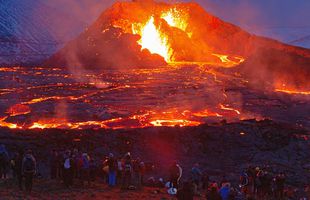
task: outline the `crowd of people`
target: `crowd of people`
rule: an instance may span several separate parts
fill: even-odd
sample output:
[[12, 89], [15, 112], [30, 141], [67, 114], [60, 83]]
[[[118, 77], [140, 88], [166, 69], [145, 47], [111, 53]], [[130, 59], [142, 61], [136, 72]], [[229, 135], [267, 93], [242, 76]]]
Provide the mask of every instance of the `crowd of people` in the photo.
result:
[[0, 145], [0, 179], [7, 179], [8, 177], [8, 172], [10, 168], [12, 171], [13, 178], [16, 179], [19, 188], [21, 191], [24, 187], [27, 192], [31, 192], [33, 183], [33, 179], [37, 171], [37, 167], [36, 160], [33, 155], [31, 149], [27, 149], [25, 152], [19, 151], [21, 152], [16, 152], [10, 160], [10, 158], [9, 154], [5, 146], [4, 145]]
[[[87, 152], [75, 148], [71, 150], [52, 150], [49, 158], [50, 178], [59, 180], [63, 183], [64, 187], [69, 188], [78, 185], [84, 186], [86, 184], [91, 185], [93, 181], [99, 178], [107, 183], [109, 187], [114, 187], [118, 186], [124, 190], [136, 190], [140, 189], [145, 185], [152, 187], [157, 187], [166, 188], [168, 193], [175, 196], [180, 200], [190, 200], [197, 196], [204, 196], [209, 200], [227, 200], [250, 199], [284, 199], [286, 176], [284, 172], [275, 172], [270, 166], [256, 167], [250, 166], [241, 173], [238, 181], [231, 182], [225, 175], [221, 180], [211, 180], [207, 172], [203, 172], [198, 163], [195, 164], [190, 171], [190, 176], [183, 177], [183, 170], [180, 164], [176, 161], [172, 161], [168, 174], [167, 179], [150, 177], [146, 178], [146, 172], [151, 171], [154, 166], [148, 165], [139, 158], [133, 159], [129, 152], [122, 156], [117, 158], [112, 152], [106, 157], [100, 160], [96, 159]], [[31, 192], [34, 178], [38, 171], [37, 162], [30, 148], [19, 152], [10, 156], [4, 145], [0, 145], [0, 178], [7, 179], [7, 172], [11, 169], [13, 178], [15, 179], [20, 190], [24, 189], [28, 192]]]

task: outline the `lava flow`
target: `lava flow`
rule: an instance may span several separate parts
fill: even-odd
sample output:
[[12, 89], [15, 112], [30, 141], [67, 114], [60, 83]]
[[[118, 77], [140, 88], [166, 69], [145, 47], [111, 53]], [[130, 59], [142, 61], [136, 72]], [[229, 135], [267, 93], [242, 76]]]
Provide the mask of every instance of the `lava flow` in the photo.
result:
[[[8, 67], [0, 69], [0, 126], [15, 129], [46, 129], [50, 128], [69, 129], [104, 128], [104, 129], [137, 128], [160, 126], [196, 126], [206, 123], [217, 123], [223, 121], [235, 121], [254, 118], [259, 119], [270, 118], [276, 120], [302, 124], [310, 127], [309, 121], [304, 120], [309, 115], [302, 106], [310, 106], [307, 100], [308, 91], [294, 90], [281, 87], [274, 87], [274, 83], [260, 72], [262, 62], [270, 63], [265, 56], [256, 58], [249, 54], [270, 43], [270, 47], [279, 49], [284, 52], [282, 46], [252, 35], [233, 25], [225, 22], [209, 14], [196, 3], [184, 3], [170, 4], [151, 1], [116, 2], [102, 14], [96, 22], [45, 62], [48, 67]], [[295, 116], [289, 115], [279, 108], [296, 109]], [[264, 87], [256, 87], [255, 83], [262, 82], [258, 74], [266, 79]], [[275, 95], [277, 91], [292, 94], [292, 99], [285, 95]], [[275, 70], [274, 74], [282, 71], [282, 65], [280, 70]], [[302, 94], [295, 99], [296, 94]], [[304, 60], [298, 57], [297, 61]], [[248, 76], [252, 73], [255, 77]], [[305, 113], [299, 111], [304, 109]]]

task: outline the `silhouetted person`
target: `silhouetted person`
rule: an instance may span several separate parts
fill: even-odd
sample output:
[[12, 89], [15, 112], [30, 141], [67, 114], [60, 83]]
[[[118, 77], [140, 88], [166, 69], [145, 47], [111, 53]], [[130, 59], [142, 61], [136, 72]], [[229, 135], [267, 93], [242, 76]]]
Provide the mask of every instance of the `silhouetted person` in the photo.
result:
[[50, 175], [51, 179], [56, 179], [57, 177], [57, 169], [58, 165], [57, 161], [58, 157], [58, 152], [55, 150], [54, 149], [51, 153], [50, 162]]
[[90, 158], [88, 154], [87, 153], [83, 153], [82, 156], [82, 184], [83, 182], [83, 185], [85, 180], [88, 184], [89, 185], [91, 184], [90, 169]]
[[199, 167], [199, 165], [200, 164], [196, 163], [191, 170], [191, 177], [193, 182], [195, 186], [194, 193], [197, 194], [198, 194], [198, 192], [201, 180], [202, 180], [202, 175], [203, 175]]
[[14, 159], [15, 161], [14, 171], [16, 178], [19, 190], [23, 190], [23, 174], [22, 170], [23, 156], [23, 152], [21, 151], [17, 153]]
[[25, 188], [27, 192], [31, 192], [32, 190], [33, 182], [33, 178], [36, 172], [36, 161], [33, 155], [31, 150], [27, 150], [23, 158], [22, 165], [22, 169], [23, 175], [25, 178]]
[[116, 184], [116, 180], [117, 166], [117, 162], [113, 154], [111, 153], [110, 153], [107, 163], [109, 168], [108, 177], [108, 182], [110, 187], [114, 187]]
[[9, 158], [8, 153], [6, 149], [5, 145], [1, 144], [0, 147], [0, 179], [4, 178], [5, 180], [7, 177], [6, 178], [8, 167], [8, 162]]
[[215, 183], [211, 185], [207, 192], [206, 196], [207, 200], [222, 200], [220, 193], [219, 195], [218, 187], [216, 183]]
[[285, 174], [284, 173], [280, 173], [279, 176], [278, 174], [275, 180], [276, 186], [276, 197], [279, 199], [283, 199], [284, 197], [284, 189], [286, 178]]
[[169, 170], [170, 174], [170, 187], [178, 188], [178, 184], [179, 180], [182, 175], [182, 170], [180, 166], [178, 165], [176, 161], [174, 161]]
[[194, 196], [194, 192], [192, 186], [190, 182], [184, 182], [183, 187], [177, 191], [177, 199], [180, 200], [193, 200]]
[[132, 173], [133, 169], [132, 164], [130, 153], [127, 153], [124, 159], [123, 176], [122, 190], [123, 189], [128, 189], [131, 183]]
[[67, 188], [71, 186], [72, 186], [73, 182], [73, 174], [72, 167], [73, 161], [72, 163], [71, 153], [70, 151], [66, 151], [64, 155], [63, 168], [63, 179], [64, 183]]

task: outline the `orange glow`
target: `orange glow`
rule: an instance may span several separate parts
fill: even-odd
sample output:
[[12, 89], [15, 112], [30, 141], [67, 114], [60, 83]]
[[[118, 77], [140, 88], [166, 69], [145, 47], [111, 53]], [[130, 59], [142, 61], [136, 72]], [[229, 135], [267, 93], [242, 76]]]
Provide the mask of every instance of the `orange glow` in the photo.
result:
[[239, 56], [233, 56], [218, 54], [211, 54], [219, 58], [221, 61], [225, 66], [226, 67], [233, 67], [238, 65], [244, 62], [245, 60], [245, 59]]
[[21, 104], [17, 104], [13, 106], [8, 109], [7, 112], [11, 117], [21, 115], [25, 115], [30, 113], [31, 111], [30, 107], [26, 105]]
[[295, 90], [281, 89], [277, 89], [274, 91], [278, 92], [287, 93], [288, 94], [303, 95], [310, 95], [310, 91], [301, 91]]
[[167, 39], [156, 27], [154, 23], [154, 17], [152, 16], [146, 24], [146, 25], [139, 30], [138, 28], [133, 28], [133, 32], [134, 34], [138, 34], [142, 37], [141, 38], [138, 42], [142, 47], [142, 49], [148, 49], [151, 53], [161, 55], [166, 61], [170, 61], [171, 54], [170, 56], [169, 52], [169, 48], [167, 43]]
[[0, 126], [2, 127], [6, 127], [12, 129], [20, 129], [23, 128], [17, 125], [17, 124], [6, 122], [4, 121], [8, 118], [6, 117], [2, 118], [0, 120]]
[[173, 119], [169, 120], [167, 119], [159, 120], [160, 119], [149, 122], [154, 126], [168, 126], [172, 127], [177, 126], [183, 127], [184, 126], [197, 126], [201, 124], [200, 122], [191, 121], [182, 119]]
[[223, 116], [217, 113], [213, 112], [212, 112], [208, 110], [204, 110], [202, 111], [193, 113], [193, 116], [202, 117], [221, 117]]
[[[175, 8], [171, 9], [169, 11], [162, 14], [161, 17], [163, 19], [172, 27], [178, 28], [179, 29], [185, 32], [187, 32], [188, 21], [188, 17], [185, 13], [184, 15], [185, 12], [180, 11]], [[191, 37], [191, 33], [187, 33], [189, 37], [190, 35]]]
[[240, 111], [233, 108], [231, 108], [222, 104], [219, 105], [222, 110], [232, 111], [238, 114], [239, 115], [242, 113]]

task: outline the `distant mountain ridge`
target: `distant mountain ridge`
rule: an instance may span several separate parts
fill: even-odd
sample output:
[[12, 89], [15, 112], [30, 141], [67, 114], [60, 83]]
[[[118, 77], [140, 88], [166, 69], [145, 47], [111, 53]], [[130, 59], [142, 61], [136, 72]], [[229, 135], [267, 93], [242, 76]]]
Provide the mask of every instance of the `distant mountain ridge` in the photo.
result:
[[55, 51], [63, 46], [63, 44], [79, 33], [86, 25], [86, 23], [72, 17], [70, 15], [45, 5], [44, 1], [32, 0], [23, 1], [17, 0], [2, 0], [0, 4], [0, 64], [21, 64], [38, 63], [45, 59], [55, 52]]

